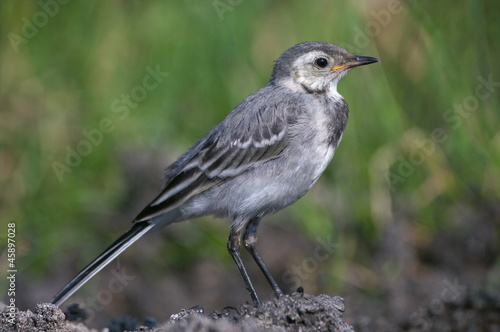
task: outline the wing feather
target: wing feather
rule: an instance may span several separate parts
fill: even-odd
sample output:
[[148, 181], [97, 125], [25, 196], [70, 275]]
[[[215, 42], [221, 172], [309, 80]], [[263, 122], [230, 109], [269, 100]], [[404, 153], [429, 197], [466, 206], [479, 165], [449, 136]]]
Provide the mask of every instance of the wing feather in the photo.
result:
[[[286, 134], [289, 122], [294, 120], [286, 118], [284, 107], [271, 106], [260, 106], [253, 112], [237, 108], [220, 124], [169, 167], [166, 172], [166, 182], [161, 193], [137, 216], [136, 221], [144, 221], [163, 214], [181, 205], [192, 197], [257, 165], [278, 157], [282, 154], [287, 145], [287, 138]], [[238, 108], [244, 108], [241, 103]], [[278, 112], [281, 108], [282, 112]]]

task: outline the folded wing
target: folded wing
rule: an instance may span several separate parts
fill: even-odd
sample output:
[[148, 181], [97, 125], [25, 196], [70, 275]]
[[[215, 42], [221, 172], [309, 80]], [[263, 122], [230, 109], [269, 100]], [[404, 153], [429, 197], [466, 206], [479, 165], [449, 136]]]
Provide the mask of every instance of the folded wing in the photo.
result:
[[181, 205], [192, 197], [257, 165], [280, 156], [288, 144], [286, 135], [289, 119], [285, 117], [286, 112], [278, 112], [280, 108], [274, 105], [260, 107], [251, 113], [235, 112], [231, 113], [225, 121], [215, 128], [203, 139], [196, 144], [177, 161], [167, 168], [165, 176], [166, 182], [162, 192], [136, 217], [136, 222], [145, 221], [161, 215]]

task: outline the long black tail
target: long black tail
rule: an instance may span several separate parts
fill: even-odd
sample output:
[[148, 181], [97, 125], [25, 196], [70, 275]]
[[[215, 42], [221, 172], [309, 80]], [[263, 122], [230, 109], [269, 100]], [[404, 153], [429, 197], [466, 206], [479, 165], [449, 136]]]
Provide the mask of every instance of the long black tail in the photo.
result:
[[64, 287], [50, 302], [58, 306], [59, 306], [90, 279], [126, 249], [146, 233], [154, 226], [146, 222], [140, 222], [133, 225], [133, 227], [125, 233], [112, 244], [100, 255], [87, 266]]

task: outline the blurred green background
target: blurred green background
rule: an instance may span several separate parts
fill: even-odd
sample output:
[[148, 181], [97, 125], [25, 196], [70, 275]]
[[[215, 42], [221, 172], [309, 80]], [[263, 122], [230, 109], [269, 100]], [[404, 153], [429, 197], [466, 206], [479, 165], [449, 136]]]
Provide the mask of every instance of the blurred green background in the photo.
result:
[[[309, 294], [338, 294], [346, 299], [348, 315], [356, 311], [403, 321], [442, 291], [447, 281], [500, 289], [499, 231], [500, 217], [500, 71], [498, 65], [500, 50], [499, 2], [492, 1], [425, 2], [421, 1], [166, 1], [4, 1], [0, 2], [0, 120], [1, 246], [5, 248], [7, 223], [16, 222], [17, 260], [17, 304], [22, 310], [49, 299], [76, 273], [128, 227], [138, 211], [153, 198], [161, 186], [162, 169], [224, 118], [242, 99], [268, 82], [274, 61], [284, 50], [301, 41], [318, 40], [336, 43], [355, 54], [379, 57], [382, 63], [353, 70], [338, 87], [351, 109], [348, 127], [333, 161], [311, 192], [293, 206], [265, 220], [259, 231], [261, 252], [284, 289], [289, 292], [301, 284]], [[211, 311], [250, 300], [226, 249], [229, 222], [204, 218], [175, 225], [143, 239], [122, 255], [119, 267], [134, 277], [102, 307], [91, 300], [108, 288], [116, 267], [110, 266], [69, 300], [93, 307], [98, 321], [125, 314], [156, 317], [161, 321], [183, 308], [199, 304]], [[244, 257], [263, 299], [272, 298], [271, 291], [248, 255]], [[144, 78], [154, 69], [166, 73], [145, 90]], [[6, 250], [1, 251], [0, 270], [7, 271]], [[0, 284], [1, 295], [8, 285], [3, 277]]]

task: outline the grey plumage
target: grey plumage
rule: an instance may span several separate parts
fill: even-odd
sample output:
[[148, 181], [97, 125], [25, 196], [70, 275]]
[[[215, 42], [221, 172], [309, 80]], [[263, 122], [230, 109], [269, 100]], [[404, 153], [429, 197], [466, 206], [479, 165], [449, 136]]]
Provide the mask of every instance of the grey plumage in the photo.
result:
[[374, 58], [354, 56], [336, 45], [322, 42], [307, 42], [296, 45], [288, 50], [276, 61], [270, 81], [266, 86], [247, 97], [218, 125], [166, 169], [164, 186], [161, 192], [136, 218], [134, 227], [117, 241], [68, 284], [52, 301], [59, 305], [86, 281], [145, 233], [155, 231], [171, 223], [206, 215], [231, 218], [232, 222], [228, 247], [242, 274], [248, 289], [256, 306], [260, 303], [239, 256], [241, 233], [245, 229], [245, 245], [260, 266], [278, 297], [282, 293], [255, 248], [257, 225], [262, 217], [276, 212], [293, 203], [305, 194], [316, 181], [329, 163], [340, 141], [347, 122], [348, 114], [347, 104], [337, 91], [337, 84], [350, 68], [379, 61]]

